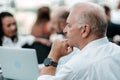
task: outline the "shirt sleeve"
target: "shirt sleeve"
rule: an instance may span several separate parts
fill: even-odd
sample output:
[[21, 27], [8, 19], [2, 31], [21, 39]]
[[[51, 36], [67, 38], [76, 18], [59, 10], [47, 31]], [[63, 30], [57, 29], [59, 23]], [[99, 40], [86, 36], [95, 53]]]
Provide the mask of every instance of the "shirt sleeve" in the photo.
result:
[[71, 67], [64, 65], [66, 66], [64, 66], [57, 72], [55, 76], [47, 75], [42, 75], [37, 79], [40, 80], [73, 80], [74, 73], [72, 69], [71, 68]]

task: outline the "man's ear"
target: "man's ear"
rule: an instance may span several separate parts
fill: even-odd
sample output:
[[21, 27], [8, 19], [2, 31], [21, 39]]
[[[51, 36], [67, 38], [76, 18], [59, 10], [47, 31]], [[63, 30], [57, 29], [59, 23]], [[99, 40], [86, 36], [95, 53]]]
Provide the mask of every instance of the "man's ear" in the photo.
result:
[[84, 38], [85, 38], [89, 36], [91, 30], [90, 26], [86, 24], [87, 25], [82, 26], [82, 30], [81, 28], [82, 31], [81, 31], [83, 39]]

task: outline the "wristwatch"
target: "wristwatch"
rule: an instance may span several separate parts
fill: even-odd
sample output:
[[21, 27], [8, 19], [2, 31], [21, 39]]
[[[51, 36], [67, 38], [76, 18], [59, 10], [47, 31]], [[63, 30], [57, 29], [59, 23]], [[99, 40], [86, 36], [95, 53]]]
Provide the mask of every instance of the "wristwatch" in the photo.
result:
[[51, 58], [47, 58], [44, 60], [44, 64], [46, 67], [50, 66], [57, 67], [58, 63], [53, 61], [52, 60]]

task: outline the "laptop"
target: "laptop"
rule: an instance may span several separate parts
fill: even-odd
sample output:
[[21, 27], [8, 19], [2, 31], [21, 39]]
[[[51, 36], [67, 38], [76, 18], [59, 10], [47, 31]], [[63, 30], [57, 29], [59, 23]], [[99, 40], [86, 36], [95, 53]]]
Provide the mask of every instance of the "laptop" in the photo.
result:
[[10, 79], [17, 80], [37, 80], [38, 76], [39, 76], [39, 72], [37, 59], [35, 50], [31, 49], [15, 48], [8, 48], [0, 47], [0, 62], [2, 70], [2, 73], [3, 77]]

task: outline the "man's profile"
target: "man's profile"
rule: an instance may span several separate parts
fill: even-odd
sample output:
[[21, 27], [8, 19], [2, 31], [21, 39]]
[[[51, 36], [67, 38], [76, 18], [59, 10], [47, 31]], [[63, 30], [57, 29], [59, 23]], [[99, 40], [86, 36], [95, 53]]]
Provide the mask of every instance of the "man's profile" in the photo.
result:
[[[107, 21], [104, 9], [100, 6], [96, 4], [87, 2], [86, 3], [82, 2], [84, 3], [79, 3], [77, 4], [71, 9], [70, 14], [67, 19], [67, 24], [64, 30], [63, 31], [67, 38], [68, 39], [58, 40], [57, 40], [53, 43], [52, 48], [48, 56], [49, 62], [49, 65], [44, 67], [41, 71], [41, 76], [37, 79], [40, 80], [120, 80], [120, 75], [119, 77], [120, 71], [120, 47], [108, 41], [107, 36], [106, 38]], [[61, 57], [67, 55], [71, 52], [73, 51], [73, 47], [76, 47], [82, 51], [77, 53], [68, 61], [68, 62], [63, 65], [59, 71], [56, 71], [56, 66], [50, 63], [53, 62], [57, 63]]]

